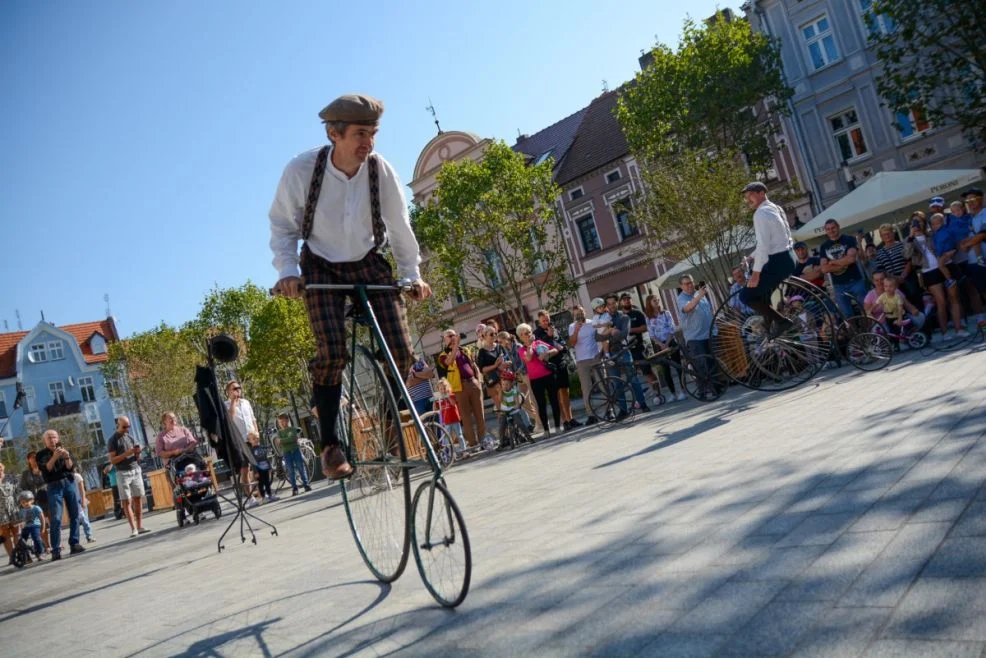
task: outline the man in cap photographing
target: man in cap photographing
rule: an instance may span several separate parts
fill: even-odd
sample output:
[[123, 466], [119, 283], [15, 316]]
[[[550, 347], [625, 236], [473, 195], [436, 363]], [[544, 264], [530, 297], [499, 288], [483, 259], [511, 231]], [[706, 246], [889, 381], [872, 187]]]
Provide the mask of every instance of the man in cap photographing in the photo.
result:
[[[420, 249], [410, 225], [402, 183], [392, 166], [372, 150], [384, 104], [368, 96], [357, 94], [338, 97], [319, 113], [331, 144], [299, 154], [286, 165], [269, 213], [274, 266], [280, 275], [273, 293], [304, 298], [318, 349], [310, 365], [322, 439], [321, 469], [331, 479], [341, 479], [353, 471], [340, 447], [336, 427], [342, 391], [342, 374], [346, 366], [345, 292], [304, 289], [304, 284], [394, 284], [392, 268], [380, 252], [386, 242], [390, 242], [401, 278], [413, 281], [412, 298], [427, 299], [432, 290], [419, 276]], [[409, 372], [413, 359], [404, 303], [398, 291], [367, 293], [384, 337], [400, 372]], [[299, 259], [298, 239], [303, 243]]]
[[749, 208], [754, 210], [753, 223], [756, 240], [756, 245], [753, 255], [752, 273], [747, 282], [747, 287], [739, 292], [740, 300], [758, 313], [770, 324], [770, 336], [777, 337], [793, 324], [772, 308], [770, 300], [773, 292], [795, 270], [795, 257], [792, 250], [793, 243], [788, 222], [783, 209], [767, 199], [767, 188], [762, 182], [751, 182], [741, 190]]

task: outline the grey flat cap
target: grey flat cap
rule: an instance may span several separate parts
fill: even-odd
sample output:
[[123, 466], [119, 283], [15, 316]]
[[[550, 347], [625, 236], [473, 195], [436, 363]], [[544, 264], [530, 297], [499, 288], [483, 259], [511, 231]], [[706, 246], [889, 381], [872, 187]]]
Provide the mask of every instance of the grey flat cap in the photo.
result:
[[753, 182], [749, 183], [742, 189], [742, 193], [751, 192], [761, 192], [766, 193], [767, 189], [766, 185], [758, 181]]
[[382, 102], [369, 96], [361, 94], [349, 94], [338, 97], [320, 112], [319, 116], [323, 123], [343, 122], [352, 124], [376, 126], [380, 118], [384, 111], [384, 106]]

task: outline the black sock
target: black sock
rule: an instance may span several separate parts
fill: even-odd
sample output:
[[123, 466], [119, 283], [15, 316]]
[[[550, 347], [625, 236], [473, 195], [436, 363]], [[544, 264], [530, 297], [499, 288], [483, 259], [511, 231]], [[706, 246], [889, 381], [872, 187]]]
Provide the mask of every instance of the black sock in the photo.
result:
[[334, 385], [314, 385], [313, 390], [313, 396], [318, 413], [320, 428], [322, 448], [340, 445], [336, 430], [342, 391], [342, 384]]

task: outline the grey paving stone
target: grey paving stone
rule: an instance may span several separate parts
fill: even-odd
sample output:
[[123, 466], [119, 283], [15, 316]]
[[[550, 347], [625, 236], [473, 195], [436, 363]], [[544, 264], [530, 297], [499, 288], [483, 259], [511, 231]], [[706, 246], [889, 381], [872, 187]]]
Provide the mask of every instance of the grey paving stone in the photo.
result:
[[900, 601], [927, 562], [928, 557], [899, 557], [888, 555], [879, 557], [862, 573], [849, 590], [839, 601], [839, 606], [854, 606], [893, 607]]
[[883, 635], [888, 638], [925, 638], [986, 641], [986, 578], [934, 578], [923, 575], [912, 587], [895, 611]]
[[820, 619], [801, 639], [799, 646], [792, 654], [792, 658], [853, 658], [862, 654], [891, 614], [892, 610], [877, 608], [855, 608], [838, 607], [828, 610]]
[[[719, 648], [727, 641], [727, 637], [722, 635], [674, 633], [664, 633], [643, 647], [638, 654], [615, 652], [610, 652], [608, 647], [601, 648], [593, 655], [602, 656], [660, 656], [664, 658], [707, 658], [713, 656]], [[614, 648], [619, 648], [619, 644], [615, 644]]]
[[962, 499], [928, 500], [908, 519], [907, 523], [921, 523], [955, 521], [962, 513], [968, 504], [968, 499], [964, 498]]
[[791, 580], [801, 573], [825, 551], [827, 547], [815, 545], [816, 546], [804, 546], [780, 548], [772, 548], [763, 559], [740, 570], [736, 576], [736, 580]]
[[813, 514], [806, 519], [777, 543], [777, 547], [812, 545], [827, 545], [835, 541], [846, 529], [850, 527], [859, 514], [849, 512], [836, 514]]
[[831, 546], [807, 569], [802, 572], [779, 596], [779, 600], [812, 601], [836, 601], [848, 590], [856, 579], [885, 548], [896, 535], [892, 530], [867, 533], [847, 533]]
[[849, 528], [849, 532], [865, 532], [883, 530], [896, 530], [908, 520], [921, 504], [921, 500], [914, 498], [894, 498], [887, 500], [882, 500], [876, 503], [858, 520]]
[[727, 583], [674, 623], [669, 630], [676, 633], [693, 633], [730, 634], [735, 632], [744, 625], [784, 587], [785, 583], [777, 581], [750, 581], [748, 582], [731, 582]]
[[738, 632], [731, 637], [717, 656], [743, 658], [750, 656], [768, 657], [788, 655], [798, 644], [801, 637], [807, 633], [828, 606], [825, 602], [775, 602], [769, 604]]
[[986, 502], [976, 502], [969, 506], [959, 519], [952, 531], [952, 536], [959, 537], [986, 536]]
[[986, 540], [982, 537], [956, 537], [945, 541], [937, 552], [932, 558], [923, 575], [932, 578], [969, 578], [986, 576]]
[[978, 658], [981, 654], [986, 643], [956, 642], [945, 642], [910, 640], [880, 640], [872, 644], [864, 654], [864, 658]]

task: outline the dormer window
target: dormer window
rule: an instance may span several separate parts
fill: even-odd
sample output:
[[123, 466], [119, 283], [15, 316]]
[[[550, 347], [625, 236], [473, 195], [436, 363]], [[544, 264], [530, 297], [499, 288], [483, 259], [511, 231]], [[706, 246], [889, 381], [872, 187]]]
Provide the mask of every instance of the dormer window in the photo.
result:
[[96, 333], [90, 339], [90, 346], [93, 354], [105, 354], [107, 350], [107, 345], [105, 340], [100, 334]]
[[48, 355], [46, 345], [43, 343], [39, 343], [30, 346], [28, 358], [31, 363], [42, 363], [48, 361]]

